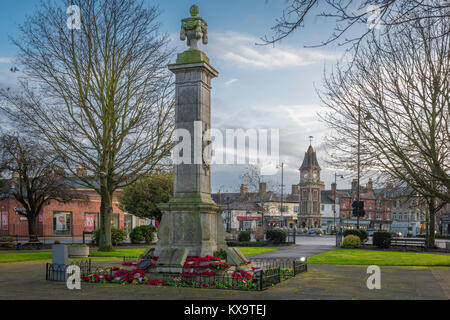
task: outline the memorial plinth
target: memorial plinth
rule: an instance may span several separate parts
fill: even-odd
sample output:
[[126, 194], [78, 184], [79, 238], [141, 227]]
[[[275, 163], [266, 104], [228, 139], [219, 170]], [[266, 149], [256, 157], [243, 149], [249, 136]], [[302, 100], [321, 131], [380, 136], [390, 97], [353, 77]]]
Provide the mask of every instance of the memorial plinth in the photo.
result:
[[181, 272], [187, 256], [197, 256], [202, 257], [213, 254], [218, 248], [227, 251], [227, 262], [235, 266], [245, 265], [247, 261], [237, 249], [227, 247], [225, 240], [225, 232], [221, 214], [224, 208], [217, 205], [211, 197], [210, 166], [205, 158], [210, 158], [209, 147], [205, 152], [205, 147], [212, 142], [205, 134], [211, 127], [211, 80], [218, 76], [218, 72], [210, 65], [208, 57], [197, 48], [197, 42], [202, 39], [204, 44], [207, 44], [207, 26], [205, 21], [198, 17], [198, 10], [197, 6], [191, 6], [191, 17], [182, 20], [181, 40], [187, 39], [190, 49], [178, 55], [176, 63], [168, 66], [175, 75], [176, 96], [175, 121], [175, 129], [186, 129], [190, 136], [190, 161], [174, 164], [174, 197], [167, 203], [158, 206], [163, 213], [158, 232], [158, 241], [155, 253], [159, 258], [154, 272], [171, 273]]

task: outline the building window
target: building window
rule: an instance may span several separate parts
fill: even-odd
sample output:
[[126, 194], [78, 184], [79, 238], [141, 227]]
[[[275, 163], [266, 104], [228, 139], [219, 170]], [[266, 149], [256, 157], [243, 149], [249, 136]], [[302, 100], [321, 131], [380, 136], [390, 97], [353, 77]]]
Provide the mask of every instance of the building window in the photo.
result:
[[299, 213], [299, 206], [294, 206], [294, 213]]
[[282, 213], [284, 213], [288, 212], [288, 207], [286, 206], [281, 206], [280, 209]]
[[119, 215], [120, 214], [116, 213], [112, 215], [111, 223], [112, 227], [119, 229], [120, 224], [119, 223]]
[[313, 193], [313, 198], [314, 200], [318, 200], [319, 199], [318, 195], [318, 191], [316, 190], [314, 190]]
[[129, 233], [131, 232], [133, 228], [133, 224], [132, 215], [130, 214], [124, 214], [124, 228], [125, 232]]
[[321, 211], [324, 211], [325, 209], [324, 204], [322, 204], [321, 207]]
[[53, 234], [56, 236], [68, 236], [72, 235], [72, 213], [70, 212], [58, 212], [58, 211], [53, 213]]
[[319, 202], [315, 201], [313, 203], [313, 211], [315, 214], [318, 210], [318, 203]]
[[302, 195], [302, 200], [308, 200], [308, 190], [303, 190]]
[[4, 231], [8, 231], [8, 212], [1, 212], [0, 215], [0, 230]]
[[98, 228], [98, 220], [99, 214], [97, 213], [85, 213], [85, 226], [84, 231], [91, 232]]

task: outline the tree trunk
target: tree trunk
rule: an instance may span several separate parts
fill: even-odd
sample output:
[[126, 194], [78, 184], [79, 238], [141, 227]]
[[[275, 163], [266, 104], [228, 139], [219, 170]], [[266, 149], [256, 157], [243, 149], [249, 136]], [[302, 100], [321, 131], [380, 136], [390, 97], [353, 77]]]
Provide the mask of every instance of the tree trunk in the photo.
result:
[[29, 241], [31, 242], [35, 242], [39, 241], [38, 238], [36, 224], [36, 217], [32, 215], [28, 215], [27, 217], [28, 221], [28, 227]]
[[102, 185], [100, 194], [101, 198], [101, 203], [100, 214], [101, 218], [100, 221], [99, 244], [99, 251], [113, 251], [112, 242], [111, 222], [112, 216], [112, 192], [107, 189], [108, 188]]
[[435, 199], [433, 196], [429, 202], [429, 228], [427, 246], [432, 249], [435, 245], [435, 220], [436, 212]]

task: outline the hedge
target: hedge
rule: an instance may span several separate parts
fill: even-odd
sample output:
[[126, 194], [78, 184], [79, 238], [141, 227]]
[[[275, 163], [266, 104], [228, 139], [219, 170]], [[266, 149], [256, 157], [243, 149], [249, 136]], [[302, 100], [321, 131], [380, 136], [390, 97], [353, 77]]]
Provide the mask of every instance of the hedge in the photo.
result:
[[140, 243], [144, 240], [146, 244], [150, 244], [153, 240], [154, 236], [154, 233], [156, 230], [154, 226], [142, 225], [143, 226], [138, 226], [134, 228], [133, 229], [130, 233], [130, 239], [132, 243]]
[[347, 235], [344, 239], [342, 244], [341, 247], [346, 248], [356, 248], [360, 247], [361, 243], [360, 237], [356, 235]]
[[285, 242], [286, 241], [287, 233], [283, 230], [278, 230], [274, 229], [276, 230], [267, 230], [266, 233], [266, 239], [274, 243], [275, 244], [280, 244]]
[[[125, 240], [127, 236], [126, 232], [122, 229], [118, 229], [113, 227], [111, 229], [111, 237], [112, 245], [116, 246], [117, 245]], [[98, 244], [99, 234], [100, 229], [96, 229], [93, 233], [93, 237], [92, 239], [93, 243]]]
[[354, 235], [359, 237], [362, 243], [368, 239], [368, 232], [364, 229], [346, 229], [345, 231], [344, 229], [343, 236], [345, 237], [349, 235]]
[[238, 240], [241, 242], [245, 242], [250, 241], [251, 237], [251, 232], [249, 231], [240, 231], [238, 236]]
[[373, 235], [373, 244], [381, 248], [388, 248], [390, 245], [390, 239], [392, 238], [392, 234], [388, 232], [375, 232]]
[[244, 242], [232, 241], [227, 241], [227, 245], [230, 247], [259, 247], [266, 246], [268, 243], [267, 239], [262, 241], [257, 241], [253, 242], [249, 241]]

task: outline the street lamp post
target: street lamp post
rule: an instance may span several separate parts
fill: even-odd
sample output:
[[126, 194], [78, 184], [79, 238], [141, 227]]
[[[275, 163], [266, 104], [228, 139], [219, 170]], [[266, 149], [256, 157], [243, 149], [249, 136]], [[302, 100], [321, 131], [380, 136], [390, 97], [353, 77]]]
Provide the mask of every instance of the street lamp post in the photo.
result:
[[357, 156], [357, 199], [358, 209], [357, 214], [357, 229], [359, 229], [360, 223], [360, 213], [359, 209], [360, 199], [360, 146], [361, 126], [361, 113], [360, 102], [358, 102], [358, 142], [357, 149], [358, 147]]
[[281, 221], [280, 226], [283, 227], [284, 218], [283, 213], [283, 198], [284, 180], [284, 164], [282, 161], [281, 165], [277, 166], [279, 169], [281, 166], [281, 196], [280, 205], [281, 203], [280, 209]]
[[[357, 213], [357, 229], [359, 229], [360, 225], [360, 212], [361, 214], [360, 207], [360, 171], [361, 141], [361, 104], [359, 100], [358, 102], [358, 132], [357, 153], [357, 202], [358, 206]], [[367, 121], [373, 119], [370, 113], [367, 113], [365, 118], [363, 119]]]
[[[341, 231], [342, 225], [342, 219], [340, 214], [339, 219], [339, 228], [340, 229], [336, 230], [336, 208], [337, 188], [337, 174], [335, 171], [334, 177], [335, 175], [335, 179], [334, 181], [335, 185], [334, 204], [333, 210], [334, 218], [334, 229], [336, 233], [336, 246], [339, 246], [341, 242], [342, 230]], [[343, 175], [340, 175], [341, 180], [342, 179], [344, 178]]]

